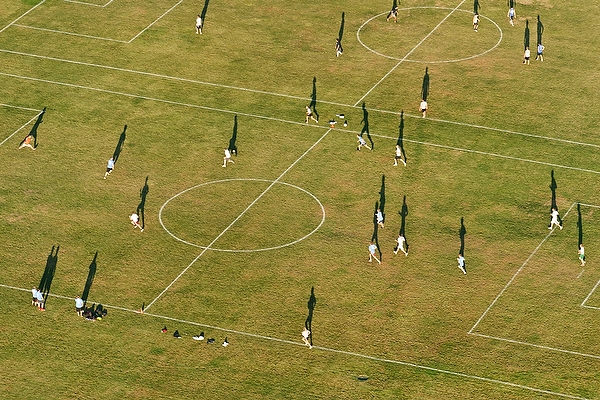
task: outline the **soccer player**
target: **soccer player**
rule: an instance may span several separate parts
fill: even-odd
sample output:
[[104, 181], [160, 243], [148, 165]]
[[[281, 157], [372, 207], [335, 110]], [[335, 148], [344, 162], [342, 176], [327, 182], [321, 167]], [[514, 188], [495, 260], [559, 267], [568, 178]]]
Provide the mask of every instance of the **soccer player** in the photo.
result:
[[397, 5], [393, 7], [389, 13], [386, 19], [386, 21], [388, 21], [392, 18], [393, 18], [395, 23], [397, 23], [398, 9], [399, 11], [399, 9]]
[[40, 311], [45, 311], [44, 297], [42, 291], [40, 290], [38, 290], [36, 296], [36, 304], [38, 307]]
[[144, 231], [143, 227], [139, 224], [139, 217], [137, 213], [133, 212], [130, 216], [129, 218], [131, 222], [134, 227], [134, 229], [139, 227], [142, 233]]
[[578, 252], [578, 256], [581, 262], [581, 266], [583, 266], [586, 264], [585, 257], [585, 252], [583, 244], [580, 244], [579, 247]]
[[402, 157], [402, 149], [400, 145], [396, 145], [395, 153], [394, 166], [397, 166], [398, 164], [398, 160], [400, 160], [406, 167], [406, 162]]
[[377, 224], [382, 228], [384, 228], [384, 218], [382, 213], [380, 209], [377, 209], [376, 214], [375, 213]]
[[419, 109], [422, 113], [422, 117], [424, 118], [426, 117], [426, 113], [428, 109], [428, 104], [423, 98], [420, 104]]
[[365, 147], [369, 149], [370, 150], [372, 150], [372, 148], [368, 146], [364, 138], [358, 134], [357, 133], [357, 138], [358, 144], [357, 149], [359, 152], [361, 147]]
[[84, 307], [84, 303], [83, 299], [80, 298], [80, 296], [76, 296], [75, 300], [75, 304], [76, 310], [78, 316], [82, 316], [83, 315]]
[[226, 167], [228, 162], [234, 163], [234, 162], [231, 158], [231, 154], [230, 150], [226, 148], [225, 150], [224, 148], [224, 156], [223, 163], [222, 167]]
[[395, 249], [394, 250], [394, 254], [398, 254], [397, 253], [399, 250], [403, 252], [406, 255], [404, 256], [408, 256], [408, 252], [405, 247], [405, 242], [406, 242], [405, 238], [401, 233], [396, 240], [397, 245]]
[[338, 57], [342, 55], [343, 54], [343, 50], [340, 39], [338, 38], [336, 38], [335, 47], [336, 53], [336, 57]]
[[372, 262], [373, 257], [380, 265], [381, 263], [381, 262], [375, 255], [375, 251], [377, 250], [377, 246], [371, 241], [368, 247], [369, 253], [369, 261], [367, 262]]
[[309, 338], [311, 334], [310, 330], [308, 330], [305, 326], [302, 332], [302, 341], [310, 348], [312, 348], [312, 346], [308, 338]]
[[32, 303], [30, 304], [38, 306], [37, 305], [37, 295], [38, 291], [36, 287], [33, 287], [31, 291], [32, 293]]
[[33, 150], [35, 150], [34, 146], [31, 143], [33, 136], [32, 135], [28, 135], [23, 141], [20, 145], [19, 148], [20, 149], [24, 147], [28, 147], [32, 149]]
[[537, 51], [536, 60], [538, 60], [538, 59], [543, 62], [543, 50], [546, 48], [541, 44], [543, 43], [538, 43], [537, 47]]
[[554, 208], [552, 208], [551, 215], [551, 219], [550, 224], [548, 227], [548, 229], [552, 229], [553, 225], [557, 225], [562, 230], [563, 228], [562, 223], [560, 220], [559, 216], [559, 212]]
[[108, 161], [106, 171], [104, 175], [104, 180], [111, 173], [114, 168], [114, 164], [115, 165], [113, 157], [111, 157]]
[[523, 64], [531, 65], [530, 64], [530, 52], [529, 47], [526, 47], [524, 53], [524, 59]]
[[516, 13], [514, 7], [510, 7], [508, 11], [507, 17], [508, 15], [510, 25], [514, 27], [514, 20], [516, 17]]
[[473, 19], [473, 28], [476, 33], [478, 30], [479, 23], [480, 19], [479, 14], [474, 14]]
[[312, 120], [318, 123], [318, 121], [314, 116], [313, 111], [310, 106], [311, 105], [307, 105], [306, 108], [306, 114], [305, 123], [309, 124], [309, 120]]
[[462, 274], [466, 274], [465, 263], [465, 259], [462, 254], [459, 254], [458, 258], [457, 258], [459, 270], [460, 268], [462, 272], [464, 273]]
[[202, 19], [200, 15], [197, 15], [196, 22], [196, 33], [198, 34], [202, 34]]

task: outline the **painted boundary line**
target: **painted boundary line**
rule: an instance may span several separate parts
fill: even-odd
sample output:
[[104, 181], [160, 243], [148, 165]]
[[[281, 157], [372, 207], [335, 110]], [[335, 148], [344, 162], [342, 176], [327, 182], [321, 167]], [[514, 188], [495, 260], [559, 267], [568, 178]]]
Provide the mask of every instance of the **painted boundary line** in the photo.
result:
[[[527, 258], [521, 266], [514, 274], [511, 278], [505, 285], [500, 292], [491, 303], [473, 326], [467, 333], [469, 334], [473, 334], [473, 332], [491, 309], [508, 288], [516, 278], [519, 273], [520, 273], [541, 247], [552, 234], [555, 228], [548, 233], [533, 251]], [[572, 204], [562, 218], [562, 219], [566, 218], [566, 217], [575, 205], [577, 203], [572, 203]]]
[[22, 18], [39, 6], [45, 2], [47, 0], [42, 0], [42, 1], [24, 13], [16, 19], [6, 26], [0, 30], [0, 34], [1, 33], [8, 28], [13, 25]]
[[[445, 17], [412, 49], [387, 73], [370, 89], [354, 104], [354, 108], [361, 102], [380, 84], [405, 60], [428, 38], [463, 4], [467, 0], [462, 0], [455, 8], [451, 10], [449, 14]], [[358, 32], [357, 37], [358, 39]]]
[[[85, 66], [147, 76], [176, 81], [239, 91], [273, 96], [305, 101], [310, 101], [311, 99], [306, 97], [284, 94], [260, 90], [208, 82], [185, 78], [143, 71], [78, 61], [70, 60], [15, 51], [4, 49], [0, 49], [0, 53], [16, 55]], [[427, 117], [426, 120], [435, 122], [455, 125], [509, 134], [535, 138], [544, 140], [555, 141], [562, 143], [596, 148], [600, 148], [600, 145], [557, 138], [540, 135], [526, 133], [510, 130], [460, 122]], [[319, 103], [349, 108], [361, 109], [361, 107], [335, 102], [323, 100], [319, 100]], [[365, 107], [368, 111], [395, 115], [399, 116], [400, 112]], [[421, 115], [415, 115], [408, 113], [404, 113], [405, 118], [406, 117], [422, 120]]]
[[[512, 283], [516, 277], [556, 229], [554, 227], [546, 236], [534, 250], [496, 297], [480, 317], [472, 328], [466, 334], [489, 339], [497, 340], [520, 345], [524, 345], [545, 350], [580, 356], [588, 358], [600, 359], [600, 356], [595, 354], [585, 353], [559, 348], [531, 343], [507, 338], [500, 337], [473, 332], [502, 295]], [[579, 307], [599, 309], [600, 307], [585, 306], [585, 303], [600, 284], [600, 279]], [[569, 213], [578, 202], [574, 202], [562, 218], [564, 220]], [[600, 208], [600, 206], [590, 205], [591, 207]], [[589, 206], [586, 204], [578, 203], [583, 206]]]
[[[282, 177], [302, 159], [319, 143], [331, 132], [333, 128], [329, 128], [324, 134], [281, 174], [245, 209], [207, 246], [202, 251], [165, 289], [155, 298], [149, 303], [146, 309], [150, 308], [182, 275], [208, 250], [212, 247], [212, 245], [230, 229], [247, 211], [271, 189]], [[407, 54], [407, 56], [411, 54], [428, 37], [450, 16], [453, 11], [445, 18], [422, 40], [411, 50]], [[355, 104], [357, 104], [363, 99], [386, 77], [402, 63], [402, 61], [400, 61], [374, 86]], [[462, 0], [460, 4], [455, 9], [461, 5], [467, 0]]]
[[[173, 6], [134, 36], [128, 40], [122, 40], [90, 35], [58, 30], [19, 24], [15, 23], [18, 19], [14, 21], [10, 25], [22, 28], [29, 29], [74, 36], [90, 39], [102, 40], [120, 43], [129, 44], [132, 42], [150, 28], [167, 14], [182, 3], [184, 1], [181, 0]], [[95, 4], [68, 0], [63, 0], [77, 3], [91, 5]], [[112, 0], [104, 6], [97, 6], [102, 8], [111, 3]], [[31, 11], [41, 3], [40, 3], [27, 12]], [[19, 19], [27, 14], [25, 12]], [[3, 30], [9, 27], [7, 25]]]
[[17, 106], [1, 103], [0, 102], [0, 107], [5, 107], [18, 109], [30, 111], [40, 112], [43, 110], [40, 110], [32, 108]]
[[[500, 33], [500, 37], [497, 43], [492, 47], [481, 53], [471, 56], [457, 59], [447, 60], [427, 61], [406, 59], [406, 62], [433, 64], [451, 63], [469, 60], [482, 56], [494, 50], [498, 46], [499, 46], [503, 39], [503, 31], [497, 23], [488, 17], [480, 14], [480, 17], [487, 20], [496, 26], [496, 27]], [[399, 58], [391, 56], [375, 51], [365, 44], [360, 38], [360, 33], [365, 26], [373, 20], [389, 13], [387, 11], [373, 16], [362, 24], [357, 31], [357, 39], [362, 46], [369, 51], [381, 57], [382, 57], [394, 60], [399, 60]], [[450, 10], [451, 8], [447, 7], [425, 6], [418, 6], [416, 7], [410, 7], [400, 8], [399, 11], [405, 11], [415, 9], [431, 9]], [[455, 11], [471, 14], [473, 12], [466, 10], [459, 9]]]
[[271, 183], [267, 188], [238, 215], [216, 238], [212, 240], [210, 244], [204, 248], [201, 252], [178, 276], [154, 299], [149, 303], [146, 309], [150, 308], [182, 275], [207, 251], [208, 251], [215, 242], [221, 237], [256, 203], [292, 168], [314, 148], [318, 144], [331, 132], [332, 128], [329, 128], [319, 139]]
[[73, 3], [85, 5], [94, 6], [98, 7], [103, 8], [107, 6], [113, 2], [115, 0], [111, 0], [106, 3], [103, 5], [96, 4], [82, 1], [70, 0], [65, 0], [63, 1]]
[[[367, 359], [372, 361], [398, 365], [448, 375], [500, 385], [564, 398], [583, 400], [590, 400], [586, 398], [537, 388], [529, 386], [521, 385], [510, 382], [459, 372], [441, 369], [404, 361], [394, 360], [331, 348], [318, 346], [313, 346], [313, 349]], [[171, 317], [149, 313], [142, 314], [148, 316], [155, 318], [206, 328], [253, 338], [285, 344], [305, 347], [304, 343], [262, 335], [225, 328]], [[109, 305], [102, 303], [103, 307], [138, 314], [140, 314], [139, 311], [122, 307]], [[8, 285], [0, 284], [0, 287], [15, 290], [26, 292], [30, 292], [29, 289], [21, 288]], [[49, 293], [48, 296], [68, 300], [74, 301], [76, 298]]]
[[43, 112], [44, 111], [39, 111], [37, 115], [32, 118], [26, 123], [24, 124], [14, 132], [6, 138], [1, 142], [0, 141], [0, 146], [1, 146], [10, 139], [16, 134], [32, 122], [40, 116]]
[[[243, 116], [291, 124], [320, 129], [329, 129], [329, 128], [317, 125], [308, 125], [302, 122], [285, 120], [280, 118], [269, 117], [260, 115], [217, 108], [188, 103], [185, 103], [139, 95], [86, 86], [54, 81], [0, 72], [0, 76], [4, 76], [14, 78], [46, 83], [51, 84], [94, 91], [127, 97], [159, 102], [172, 105], [194, 108]], [[460, 148], [444, 145], [405, 139], [403, 141], [419, 144], [453, 150], [508, 159], [560, 168], [592, 173], [600, 175], [600, 171], [586, 169], [538, 161], [486, 152], [475, 150]], [[393, 138], [385, 135], [371, 134], [371, 136], [391, 139], [396, 140], [397, 138]], [[357, 133], [355, 131], [340, 129], [335, 130], [342, 132], [348, 132]]]

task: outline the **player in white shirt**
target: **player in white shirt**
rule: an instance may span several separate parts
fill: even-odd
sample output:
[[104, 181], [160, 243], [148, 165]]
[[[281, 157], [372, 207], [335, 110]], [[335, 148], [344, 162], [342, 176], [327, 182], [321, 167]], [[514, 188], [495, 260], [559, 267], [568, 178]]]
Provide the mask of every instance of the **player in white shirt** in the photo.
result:
[[305, 326], [302, 332], [302, 339], [305, 344], [311, 348], [312, 348], [312, 346], [308, 338], [310, 337], [311, 333]]
[[394, 254], [398, 254], [397, 253], [399, 250], [403, 252], [406, 255], [404, 256], [408, 256], [408, 252], [405, 247], [405, 243], [406, 241], [403, 235], [401, 233], [396, 240], [397, 245], [395, 249], [394, 250]]
[[376, 214], [375, 213], [377, 224], [382, 228], [384, 228], [384, 218], [382, 213], [380, 209], [377, 209]]
[[397, 166], [398, 164], [398, 160], [400, 160], [406, 167], [406, 163], [405, 161], [402, 157], [402, 149], [400, 145], [396, 145], [395, 153], [394, 166]]
[[529, 47], [526, 47], [524, 53], [524, 59], [523, 64], [531, 65], [530, 64], [530, 52]]
[[131, 222], [134, 227], [134, 229], [139, 227], [142, 233], [144, 231], [143, 227], [139, 224], [139, 218], [138, 214], [134, 212], [134, 213], [131, 214], [129, 218]]
[[514, 27], [514, 20], [516, 17], [516, 13], [514, 7], [510, 7], [512, 8], [509, 8], [507, 16], [508, 16], [510, 25]]
[[579, 247], [578, 252], [578, 256], [581, 262], [581, 266], [585, 266], [586, 263], [585, 258], [585, 252], [583, 244], [580, 244]]
[[229, 149], [224, 149], [224, 156], [223, 163], [222, 167], [226, 167], [228, 162], [234, 163], [234, 162], [231, 158], [231, 153]]
[[196, 22], [196, 33], [198, 34], [202, 34], [202, 19], [200, 15], [197, 15]]
[[548, 229], [552, 229], [553, 225], [557, 225], [562, 230], [563, 228], [562, 223], [559, 218], [559, 212], [554, 208], [552, 208], [551, 215], [551, 221], [549, 227], [548, 225]]
[[428, 103], [423, 99], [420, 104], [419, 109], [422, 113], [422, 117], [424, 118], [426, 117], [426, 113], [428, 109]]
[[368, 248], [369, 252], [369, 262], [372, 262], [373, 257], [379, 264], [381, 264], [381, 262], [375, 255], [375, 251], [377, 250], [377, 246], [372, 242], [371, 241]]
[[480, 19], [479, 14], [474, 14], [473, 19], [473, 28], [476, 33], [478, 30], [479, 23]]

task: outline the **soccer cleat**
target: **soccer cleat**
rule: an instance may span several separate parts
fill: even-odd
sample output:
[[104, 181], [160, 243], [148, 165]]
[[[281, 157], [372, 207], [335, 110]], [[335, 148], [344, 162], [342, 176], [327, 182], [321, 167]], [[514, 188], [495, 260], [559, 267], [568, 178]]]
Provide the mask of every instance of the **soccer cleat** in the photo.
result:
[[224, 347], [228, 346], [229, 342], [228, 344], [227, 336], [222, 344], [223, 348]]

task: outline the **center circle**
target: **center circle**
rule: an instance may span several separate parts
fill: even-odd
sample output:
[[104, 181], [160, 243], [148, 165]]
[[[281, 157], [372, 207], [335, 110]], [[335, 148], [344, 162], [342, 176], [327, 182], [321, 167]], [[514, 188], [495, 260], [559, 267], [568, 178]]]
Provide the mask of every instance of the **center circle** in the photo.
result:
[[[159, 221], [164, 230], [173, 238], [188, 245], [203, 249], [226, 252], [255, 252], [279, 249], [295, 244], [307, 238], [318, 230], [325, 221], [325, 210], [323, 205], [316, 196], [301, 187], [285, 182], [262, 179], [246, 178], [232, 178], [203, 183], [196, 185], [176, 194], [167, 200], [161, 207], [159, 211]], [[285, 190], [289, 188], [307, 195], [309, 199], [317, 203], [320, 213], [320, 220], [312, 230], [300, 237], [277, 245], [252, 248], [220, 248], [204, 246], [196, 243], [190, 239], [187, 240], [181, 237], [193, 224], [187, 215], [183, 216], [183, 221], [179, 227], [168, 229], [163, 219], [163, 213], [167, 213], [167, 207], [170, 203], [175, 210], [172, 216], [175, 221], [178, 212], [175, 203], [179, 200], [188, 206], [184, 208], [189, 215], [193, 212], [198, 215], [212, 215], [213, 213], [204, 214], [208, 207], [213, 206], [216, 215], [225, 208], [225, 203], [229, 201], [229, 209], [237, 207], [236, 215], [231, 219], [231, 223], [222, 229], [219, 226], [211, 240], [219, 239], [226, 232], [232, 229], [239, 220], [246, 215], [249, 210], [269, 191], [277, 185]], [[189, 195], [198, 190], [205, 189], [212, 185], [225, 184], [230, 185], [237, 182], [268, 183], [267, 188], [258, 195], [246, 208], [242, 210], [240, 203], [229, 199], [231, 193], [237, 189], [242, 198], [251, 191], [243, 188], [237, 188], [213, 191], [202, 198], [206, 202], [211, 201], [207, 197], [212, 196], [215, 204], [200, 204], [203, 210], [197, 209], [198, 203], [197, 197], [192, 197], [186, 200], [184, 195]], [[280, 201], [281, 205], [270, 209], [269, 214], [264, 215], [264, 219], [269, 219], [270, 224], [278, 211], [283, 211], [286, 221], [293, 219], [304, 226], [309, 224], [302, 220], [302, 216], [298, 217], [300, 210], [291, 210], [288, 216], [282, 208], [291, 207], [290, 203], [299, 202], [298, 208], [307, 213], [306, 205], [301, 202], [306, 200], [294, 193], [291, 199], [287, 200], [290, 196], [286, 196], [286, 201]], [[295, 235], [301, 228], [289, 226], [293, 224], [282, 223], [277, 226], [277, 231], [272, 235], [280, 237]], [[176, 234], [171, 231], [184, 231]], [[294, 232], [285, 232], [286, 228]], [[219, 214], [219, 218], [224, 217]]]
[[[493, 24], [497, 29], [499, 33], [499, 37], [496, 43], [483, 52], [462, 56], [451, 56], [447, 59], [434, 59], [430, 60], [414, 58], [409, 58], [411, 56], [397, 57], [387, 54], [388, 49], [379, 51], [375, 50], [373, 45], [369, 46], [362, 41], [361, 33], [366, 36], [368, 35], [362, 31], [369, 26], [370, 23], [379, 18], [388, 14], [388, 11], [374, 16], [363, 23], [357, 31], [357, 38], [363, 47], [375, 54], [389, 59], [407, 62], [426, 63], [430, 64], [458, 62], [475, 58], [483, 55], [495, 49], [501, 43], [503, 36], [502, 30], [498, 24], [486, 16], [480, 15], [480, 18]], [[448, 10], [471, 14], [472, 16], [472, 11], [443, 7], [424, 6], [422, 7], [411, 7], [399, 9], [399, 22], [396, 24], [392, 22], [387, 22], [385, 29], [394, 29], [388, 27], [400, 25], [403, 22], [401, 16], [412, 11], [423, 12], [434, 10]], [[396, 43], [397, 38], [391, 37], [387, 31], [383, 32], [380, 26], [373, 26], [372, 35], [388, 33], [388, 36], [382, 39], [375, 38], [375, 44], [381, 46], [380, 43]], [[468, 36], [472, 40], [482, 41], [482, 35], [485, 31], [480, 28], [478, 33], [472, 33], [478, 36]], [[472, 46], [465, 44], [459, 46], [459, 53]], [[461, 26], [466, 26], [468, 30], [472, 31], [470, 23], [461, 21]], [[457, 36], [461, 39], [466, 39], [468, 34]], [[407, 48], [407, 51], [415, 50], [416, 47], [412, 49]], [[431, 37], [427, 37], [427, 39], [433, 38], [433, 34]], [[404, 34], [409, 31], [403, 30]], [[444, 21], [446, 24], [449, 20]]]

